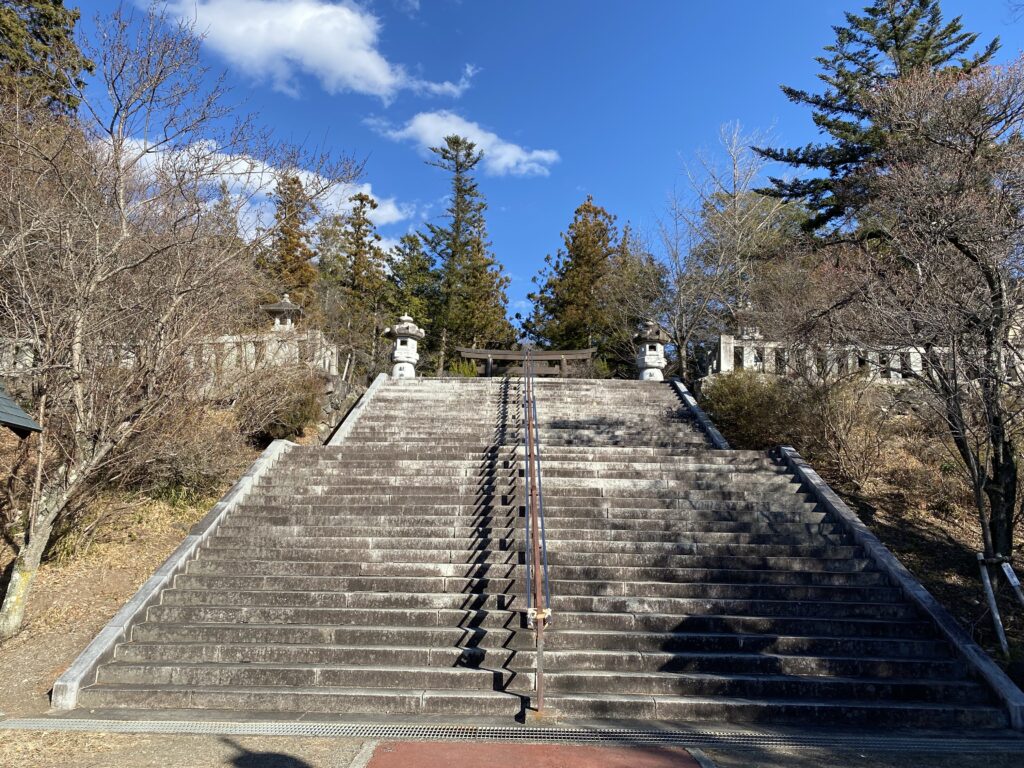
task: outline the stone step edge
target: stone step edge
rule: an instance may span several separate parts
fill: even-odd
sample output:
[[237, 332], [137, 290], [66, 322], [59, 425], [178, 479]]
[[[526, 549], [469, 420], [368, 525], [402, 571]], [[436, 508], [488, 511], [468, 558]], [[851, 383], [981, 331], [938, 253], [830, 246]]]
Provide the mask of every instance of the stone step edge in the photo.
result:
[[802, 490], [823, 506], [831, 519], [843, 526], [854, 544], [860, 547], [874, 564], [927, 618], [955, 655], [963, 660], [972, 674], [986, 685], [990, 691], [1001, 703], [1011, 728], [1024, 731], [1024, 694], [995, 662], [974, 641], [952, 616], [873, 533], [792, 446], [780, 446], [770, 453], [781, 464], [786, 467], [801, 484]]
[[51, 706], [58, 710], [74, 710], [81, 688], [95, 680], [98, 667], [110, 659], [116, 644], [128, 636], [132, 627], [142, 621], [149, 607], [158, 604], [162, 590], [173, 582], [174, 577], [183, 572], [203, 543], [212, 536], [220, 522], [252, 492], [259, 479], [272, 470], [296, 444], [285, 440], [274, 440], [239, 479], [211, 509], [203, 519], [192, 528], [184, 540], [132, 597], [101, 630], [54, 683], [51, 695]]

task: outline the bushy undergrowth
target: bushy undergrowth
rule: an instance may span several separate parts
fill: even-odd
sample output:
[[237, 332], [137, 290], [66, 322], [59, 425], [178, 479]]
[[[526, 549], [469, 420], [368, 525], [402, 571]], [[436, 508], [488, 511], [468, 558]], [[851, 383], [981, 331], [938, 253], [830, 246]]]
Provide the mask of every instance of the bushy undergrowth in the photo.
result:
[[800, 422], [804, 414], [803, 400], [805, 395], [789, 380], [742, 371], [719, 376], [705, 385], [702, 391], [702, 405], [717, 426], [736, 447], [763, 450], [782, 444], [802, 443]]
[[447, 366], [447, 374], [451, 376], [467, 378], [472, 378], [477, 377], [477, 365], [475, 361], [471, 360], [457, 359], [452, 359]]
[[271, 376], [254, 377], [240, 392], [233, 409], [240, 433], [255, 443], [265, 443], [275, 439], [284, 439], [301, 436], [310, 425], [315, 423], [319, 415], [324, 381], [303, 365], [291, 369], [279, 369]]

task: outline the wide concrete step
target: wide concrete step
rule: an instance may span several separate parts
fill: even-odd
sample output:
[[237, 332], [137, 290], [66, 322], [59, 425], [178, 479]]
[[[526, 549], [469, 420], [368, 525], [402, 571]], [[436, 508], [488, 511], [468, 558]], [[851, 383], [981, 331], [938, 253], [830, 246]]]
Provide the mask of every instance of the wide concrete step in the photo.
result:
[[[824, 678], [835, 676], [871, 680], [915, 680], [926, 678], [941, 680], [966, 680], [962, 664], [954, 659], [936, 659], [795, 655], [764, 653], [758, 651], [729, 653], [703, 652], [696, 653], [622, 650], [546, 651], [544, 659], [546, 671], [571, 673], [579, 671], [693, 673], [737, 675], [793, 675]], [[515, 664], [525, 669], [533, 669], [534, 653], [520, 650], [515, 657]], [[480, 649], [480, 653], [490, 654], [490, 650]]]
[[[920, 679], [965, 680], [962, 665], [953, 659], [925, 659], [782, 655], [757, 653], [667, 653], [661, 652], [548, 650], [545, 654], [545, 668], [550, 672], [593, 670], [628, 672], [681, 672], [747, 675], [752, 674], [855, 677], [862, 679]], [[515, 650], [498, 646], [442, 647], [306, 644], [163, 642], [120, 643], [115, 650], [115, 659], [125, 662], [240, 663], [413, 666], [426, 667], [513, 668], [528, 672], [534, 668], [535, 654], [530, 650]]]
[[450, 494], [457, 496], [474, 495], [482, 492], [503, 493], [514, 489], [517, 484], [515, 478], [437, 477], [418, 476], [414, 478], [389, 477], [372, 480], [365, 478], [345, 478], [331, 484], [310, 484], [296, 483], [290, 480], [280, 483], [268, 481], [260, 485], [254, 492], [265, 498], [280, 497], [302, 499], [306, 497], [339, 498], [387, 493], [399, 490], [403, 493]]
[[[254, 687], [267, 686], [320, 688], [325, 687], [406, 689], [413, 688], [427, 688], [443, 690], [467, 689], [503, 691], [517, 674], [508, 669], [486, 669], [467, 667], [357, 665], [249, 662], [247, 663], [131, 662], [115, 661], [102, 667], [96, 681], [98, 685], [146, 685]], [[530, 675], [522, 674], [524, 687], [531, 687]]]
[[313, 508], [309, 505], [242, 504], [229, 515], [224, 525], [323, 525], [380, 525], [420, 522], [429, 525], [461, 525], [490, 524], [496, 521], [514, 520], [522, 516], [518, 505], [497, 505], [474, 502], [431, 505], [391, 505], [387, 503], [349, 506], [339, 505]]
[[[233, 562], [245, 561], [326, 564], [362, 563], [423, 564], [437, 563], [446, 564], [525, 563], [523, 547], [512, 544], [503, 549], [492, 547], [448, 549], [376, 548], [363, 549], [358, 547], [318, 549], [310, 548], [210, 547], [203, 550], [201, 556], [203, 560]], [[825, 555], [800, 556], [756, 557], [736, 555], [686, 555], [600, 551], [590, 552], [567, 552], [552, 548], [554, 544], [549, 544], [547, 561], [555, 573], [561, 573], [563, 567], [592, 566], [615, 568], [662, 568], [685, 569], [703, 567], [729, 567], [734, 564], [741, 568], [805, 569], [817, 571], [855, 566], [863, 563], [842, 557], [830, 558]], [[610, 548], [614, 542], [599, 546]], [[636, 549], [646, 549], [644, 544]]]
[[1006, 715], [999, 709], [992, 707], [877, 701], [818, 700], [804, 702], [782, 699], [755, 700], [746, 698], [591, 694], [552, 694], [545, 699], [552, 712], [567, 718], [608, 718], [671, 721], [680, 723], [713, 722], [849, 726], [868, 726], [875, 729], [902, 728], [967, 728], [997, 729], [1006, 727]]
[[231, 590], [250, 591], [299, 591], [357, 593], [433, 594], [446, 593], [473, 595], [484, 593], [512, 593], [521, 590], [516, 580], [521, 570], [520, 565], [494, 565], [488, 566], [445, 564], [404, 565], [396, 569], [407, 573], [394, 574], [392, 570], [379, 564], [356, 564], [352, 569], [353, 575], [320, 577], [294, 576], [241, 575], [237, 574], [214, 575], [190, 572], [175, 577], [174, 588], [216, 591]]
[[[383, 608], [481, 610], [520, 610], [526, 598], [520, 594], [486, 592], [470, 593], [344, 592], [245, 590], [201, 590], [171, 589], [163, 592], [162, 605], [216, 606], [254, 606], [304, 608]], [[563, 599], [567, 608], [571, 603]]]
[[[558, 500], [546, 499], [544, 508], [546, 519], [578, 518], [574, 525], [590, 525], [589, 521], [623, 521], [627, 525], [652, 523], [658, 525], [696, 521], [716, 523], [758, 523], [769, 525], [790, 523], [816, 525], [826, 521], [825, 514], [814, 505], [794, 500], [786, 503], [756, 504], [728, 502], [694, 502], [572, 497]], [[256, 496], [249, 498], [230, 515], [228, 520], [255, 515], [303, 517], [320, 520], [330, 518], [354, 518], [360, 515], [399, 516], [403, 519], [430, 518], [439, 516], [489, 514], [495, 511], [518, 514], [524, 511], [516, 495], [483, 496], [467, 495], [462, 497], [383, 494], [340, 500], [305, 498], [300, 502], [281, 497], [272, 499]]]
[[[203, 556], [227, 557], [229, 551], [263, 560], [274, 559], [340, 561], [347, 559], [349, 551], [361, 552], [398, 550], [407, 552], [437, 550], [441, 553], [521, 550], [526, 546], [521, 531], [511, 530], [507, 535], [433, 536], [392, 536], [286, 537], [215, 536], [202, 550]], [[556, 529], [546, 535], [548, 552], [562, 562], [573, 564], [594, 561], [588, 558], [577, 562], [576, 557], [592, 554], [614, 554], [639, 558], [638, 564], [648, 560], [653, 563], [663, 558], [714, 557], [726, 556], [772, 558], [807, 558], [837, 560], [852, 560], [864, 557], [860, 547], [837, 545], [819, 540], [788, 544], [769, 538], [767, 543], [739, 543], [690, 539], [674, 536], [668, 540], [633, 539], [628, 536], [586, 539], [566, 538]]]
[[474, 627], [502, 629], [517, 629], [522, 622], [519, 611], [503, 610], [365, 608], [296, 608], [277, 606], [218, 606], [159, 605], [148, 608], [146, 622], [169, 624], [189, 624], [206, 623], [219, 624], [236, 623], [241, 625], [258, 624], [396, 627]]
[[[694, 527], [677, 526], [676, 530], [648, 530], [608, 526], [583, 528], [566, 526], [567, 520], [560, 519], [557, 527], [546, 521], [547, 541], [627, 541], [637, 543], [669, 543], [673, 542], [742, 545], [782, 545], [793, 546], [815, 544], [822, 546], [843, 544], [847, 537], [831, 527], [822, 530], [809, 526], [794, 526], [792, 533], [772, 532], [756, 533], [704, 530]], [[241, 524], [224, 524], [218, 528], [218, 541], [244, 541], [249, 544], [266, 545], [277, 544], [289, 546], [302, 542], [312, 544], [323, 542], [330, 544], [350, 538], [376, 538], [382, 529], [375, 525], [364, 525], [357, 519], [346, 525], [327, 526], [262, 524], [258, 533], [253, 533], [253, 527]], [[457, 539], [522, 537], [523, 518], [509, 517], [504, 524], [480, 523], [465, 520], [461, 526], [450, 523], [417, 526], [414, 520], [403, 520], [401, 524], [390, 526], [386, 529], [399, 539], [412, 537]]]
[[322, 563], [334, 564], [343, 563], [447, 563], [466, 564], [519, 562], [523, 560], [514, 546], [503, 550], [488, 547], [474, 550], [466, 548], [454, 550], [430, 549], [419, 550], [398, 548], [392, 549], [364, 549], [358, 548], [321, 550], [309, 549], [276, 549], [245, 547], [220, 549], [212, 548], [204, 549], [201, 555], [204, 560], [213, 561], [236, 562], [242, 560], [251, 560], [259, 562]]
[[[347, 461], [328, 468], [310, 467], [291, 467], [270, 473], [256, 484], [259, 488], [285, 485], [331, 487], [363, 483], [369, 484], [391, 478], [408, 482], [445, 478], [455, 481], [490, 479], [512, 479], [524, 476], [525, 462], [503, 459], [483, 462], [441, 460], [391, 467], [387, 478], [380, 477], [380, 468], [370, 463], [355, 465]], [[782, 472], [756, 468], [743, 470], [731, 467], [691, 469], [664, 465], [649, 465], [645, 468], [619, 468], [620, 464], [589, 463], [578, 468], [567, 467], [551, 468], [548, 461], [542, 463], [542, 474], [545, 479], [558, 478], [555, 484], [562, 484], [562, 480], [588, 481], [592, 484], [595, 479], [629, 482], [649, 482], [658, 481], [700, 489], [713, 486], [726, 486], [735, 489], [755, 484], [783, 488], [793, 484], [791, 476]]]
[[[776, 463], [762, 451], [729, 451], [714, 449], [708, 446], [666, 447], [636, 446], [542, 446], [543, 461], [610, 462], [635, 461], [677, 462], [683, 465], [689, 464], [710, 466], [757, 467], [777, 467]], [[392, 444], [355, 445], [347, 442], [340, 446], [323, 446], [293, 449], [284, 461], [297, 466], [331, 465], [340, 461], [359, 460], [433, 460], [437, 457], [448, 457], [474, 459], [517, 457], [521, 459], [523, 446], [518, 440], [496, 445], [488, 444], [486, 453], [474, 453], [437, 444], [431, 446]]]
[[944, 704], [974, 705], [991, 703], [985, 691], [972, 681], [931, 679], [903, 680], [885, 680], [835, 676], [827, 677], [777, 674], [767, 675], [665, 672], [596, 671], [562, 672], [554, 670], [545, 675], [545, 683], [552, 696], [560, 692], [624, 695], [741, 697], [751, 699], [806, 700], [857, 700], [874, 703], [880, 700], [888, 702], [920, 702]]
[[409, 715], [445, 715], [471, 713], [481, 716], [514, 717], [523, 710], [523, 701], [518, 695], [496, 691], [435, 690], [426, 689], [321, 688], [182, 686], [152, 684], [130, 685], [89, 686], [80, 692], [80, 706], [84, 708], [105, 709], [203, 709], [257, 712], [350, 713]]
[[[559, 565], [551, 569], [551, 580], [594, 581], [594, 594], [622, 593], [624, 583], [635, 582], [703, 583], [707, 582], [818, 586], [889, 586], [887, 578], [879, 572], [864, 570], [837, 570], [849, 564], [840, 561], [833, 570], [807, 568], [805, 563], [790, 559], [791, 568], [775, 570], [755, 568], [696, 566], [687, 568], [637, 567], [590, 565], [585, 566]], [[355, 588], [352, 578], [394, 578], [396, 587], [406, 578], [423, 576], [450, 577], [483, 577], [509, 573], [521, 567], [513, 553], [508, 562], [490, 562], [465, 564], [432, 562], [406, 563], [341, 562], [337, 563], [199, 559], [189, 563], [185, 572], [190, 575], [243, 576], [348, 577], [349, 588]], [[416, 591], [434, 591], [417, 587]]]
[[438, 647], [443, 646], [468, 648], [481, 646], [494, 647], [506, 647], [515, 641], [519, 646], [529, 645], [530, 639], [517, 640], [517, 629], [448, 626], [442, 627], [339, 626], [283, 624], [252, 624], [172, 623], [168, 624], [146, 621], [132, 628], [132, 642], [152, 642], [171, 643], [188, 642], [212, 645], [226, 644], [305, 644]]
[[[814, 637], [863, 638], [927, 638], [933, 631], [929, 623], [906, 619], [844, 618], [822, 618], [799, 616], [704, 615], [682, 616], [664, 614], [602, 613], [560, 611], [548, 638], [552, 641], [563, 631], [662, 633], [667, 632], [773, 634]], [[262, 624], [401, 627], [474, 627], [504, 629], [515, 629], [525, 625], [520, 611], [495, 609], [333, 608], [311, 608], [280, 606], [160, 605], [147, 609], [146, 622], [164, 623]]]
[[431, 492], [426, 488], [413, 488], [407, 485], [399, 485], [392, 488], [368, 489], [358, 487], [334, 491], [330, 494], [323, 494], [319, 492], [285, 489], [273, 492], [262, 490], [246, 499], [246, 506], [287, 506], [291, 508], [305, 505], [316, 508], [327, 507], [346, 507], [350, 505], [377, 505], [386, 504], [402, 506], [413, 505], [418, 499], [423, 506], [445, 506], [453, 504], [513, 504], [514, 497], [504, 489], [468, 487], [460, 490], [440, 488]]
[[904, 601], [902, 594], [897, 588], [886, 586], [812, 586], [789, 583], [777, 584], [693, 582], [689, 583], [667, 582], [618, 582], [611, 584], [582, 580], [551, 579], [552, 594], [564, 596], [597, 596], [654, 599], [664, 598], [695, 599], [778, 600], [822, 602], [830, 604], [851, 602], [862, 603], [896, 603]]
[[240, 663], [358, 665], [377, 665], [419, 667], [504, 668], [516, 655], [516, 651], [499, 647], [483, 648], [394, 646], [271, 644], [226, 643], [214, 644], [194, 643], [137, 642], [119, 644], [115, 650], [115, 659], [126, 662], [177, 661], [192, 663]]
[[[437, 472], [395, 473], [382, 477], [367, 469], [361, 473], [345, 472], [329, 475], [299, 475], [274, 473], [256, 484], [259, 493], [326, 494], [361, 489], [401, 486], [420, 489], [438, 487], [458, 489], [489, 487], [516, 484], [523, 474], [514, 470], [497, 470], [493, 472], [465, 471], [450, 472], [438, 467]], [[762, 477], [754, 474], [728, 473], [728, 477], [717, 478], [710, 474], [697, 478], [694, 473], [663, 473], [622, 477], [625, 473], [610, 472], [599, 480], [605, 495], [614, 495], [619, 491], [646, 491], [671, 489], [684, 498], [696, 491], [732, 493], [744, 492], [762, 494], [799, 492], [799, 487], [789, 476], [777, 475]], [[576, 488], [593, 489], [598, 476], [557, 475], [541, 470], [545, 492]]]
[[[786, 469], [770, 460], [720, 462], [686, 455], [674, 456], [643, 455], [633, 458], [627, 455], [597, 455], [574, 457], [553, 458], [544, 452], [542, 462], [545, 473], [573, 469], [598, 476], [605, 470], [643, 473], [680, 472], [712, 474], [727, 473], [778, 475], [787, 473]], [[402, 473], [431, 472], [437, 469], [507, 469], [522, 468], [525, 464], [522, 449], [511, 449], [496, 455], [470, 456], [459, 455], [405, 458], [398, 454], [387, 462], [388, 470]], [[356, 470], [381, 469], [380, 458], [367, 458], [355, 451], [335, 457], [312, 457], [299, 460], [288, 457], [280, 468], [293, 472], [317, 476], [322, 474], [327, 476]]]
[[[759, 616], [811, 617], [836, 619], [856, 618], [911, 620], [919, 617], [909, 604], [900, 603], [830, 602], [816, 601], [709, 598], [702, 599], [565, 595], [555, 594], [550, 605], [555, 612], [628, 613], [648, 612], [673, 615], [718, 614]], [[303, 608], [393, 608], [485, 610], [522, 610], [525, 598], [522, 594], [486, 592], [471, 594], [445, 593], [336, 592], [256, 590], [252, 591], [230, 590], [221, 591], [170, 589], [163, 592], [162, 605], [218, 606], [257, 606]]]
[[[701, 628], [693, 631], [649, 632], [630, 632], [610, 630], [554, 630], [545, 633], [545, 650], [592, 650], [675, 653], [757, 653], [764, 654], [859, 657], [863, 656], [899, 659], [949, 659], [949, 652], [945, 642], [931, 637], [847, 637], [839, 635], [803, 635], [763, 632], [711, 632]], [[518, 636], [511, 642], [524, 643], [525, 639]]]

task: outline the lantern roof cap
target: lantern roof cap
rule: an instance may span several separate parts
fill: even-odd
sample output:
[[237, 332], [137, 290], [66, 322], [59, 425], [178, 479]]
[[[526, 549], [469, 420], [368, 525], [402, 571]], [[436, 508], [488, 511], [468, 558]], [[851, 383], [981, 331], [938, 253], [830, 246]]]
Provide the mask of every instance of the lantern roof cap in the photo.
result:
[[632, 339], [637, 342], [647, 342], [664, 344], [670, 341], [670, 337], [659, 324], [650, 320], [642, 324], [639, 331]]

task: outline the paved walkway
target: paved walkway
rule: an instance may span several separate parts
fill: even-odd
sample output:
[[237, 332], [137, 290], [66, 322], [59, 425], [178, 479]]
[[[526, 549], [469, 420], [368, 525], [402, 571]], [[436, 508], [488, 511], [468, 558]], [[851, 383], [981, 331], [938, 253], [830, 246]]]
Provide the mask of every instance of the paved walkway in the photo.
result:
[[368, 761], [367, 768], [456, 768], [462, 766], [474, 766], [500, 768], [701, 768], [701, 764], [682, 747], [601, 747], [561, 744], [532, 744], [485, 742], [403, 742], [385, 741], [379, 743]]

